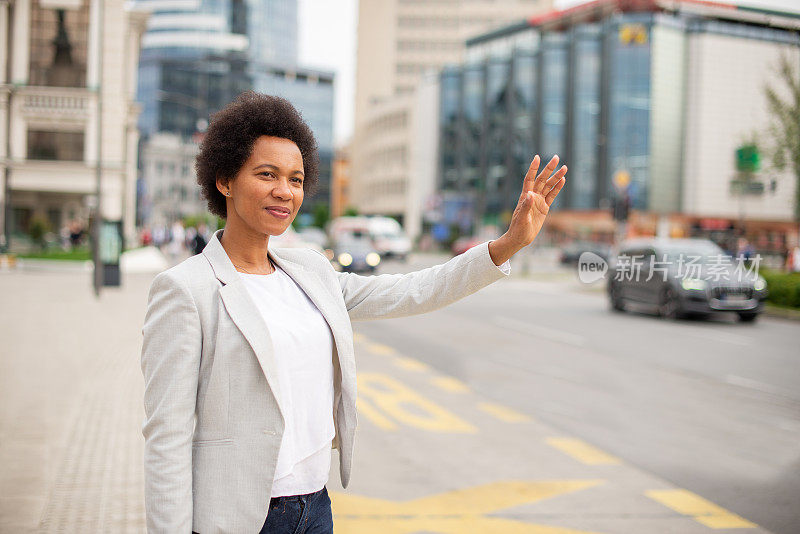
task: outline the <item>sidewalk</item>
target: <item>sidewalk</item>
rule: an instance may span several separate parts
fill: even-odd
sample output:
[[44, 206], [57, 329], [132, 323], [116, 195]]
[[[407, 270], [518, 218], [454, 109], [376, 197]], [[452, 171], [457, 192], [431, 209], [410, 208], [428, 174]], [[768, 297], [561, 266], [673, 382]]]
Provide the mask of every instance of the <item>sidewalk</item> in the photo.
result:
[[105, 288], [99, 301], [94, 298], [87, 273], [17, 272], [0, 275], [0, 290], [4, 304], [0, 309], [0, 338], [3, 344], [0, 368], [0, 532], [143, 532], [144, 526], [141, 425], [143, 414], [141, 397], [143, 384], [139, 364], [142, 325], [151, 275], [125, 276], [122, 288]]

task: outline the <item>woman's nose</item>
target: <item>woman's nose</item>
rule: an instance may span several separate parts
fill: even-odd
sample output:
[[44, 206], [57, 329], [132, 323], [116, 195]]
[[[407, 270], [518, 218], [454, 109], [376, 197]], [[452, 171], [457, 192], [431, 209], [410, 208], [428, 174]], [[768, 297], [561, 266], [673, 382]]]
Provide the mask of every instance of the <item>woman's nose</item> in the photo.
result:
[[293, 196], [290, 188], [287, 181], [279, 181], [275, 186], [272, 191], [273, 195], [279, 198], [286, 200], [290, 200]]

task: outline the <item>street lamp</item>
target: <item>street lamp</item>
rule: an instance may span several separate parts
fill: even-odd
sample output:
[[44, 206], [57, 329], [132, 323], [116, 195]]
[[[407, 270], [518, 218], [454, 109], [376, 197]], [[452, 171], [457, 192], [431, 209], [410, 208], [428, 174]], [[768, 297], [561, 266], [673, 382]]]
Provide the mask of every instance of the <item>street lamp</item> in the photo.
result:
[[103, 38], [103, 1], [98, 1], [94, 4], [98, 12], [95, 20], [97, 24], [94, 29], [97, 33], [96, 45], [97, 49], [96, 57], [97, 79], [97, 84], [95, 88], [97, 101], [96, 118], [97, 139], [96, 184], [95, 192], [96, 202], [91, 232], [92, 236], [92, 252], [94, 268], [93, 277], [93, 286], [96, 297], [100, 297], [100, 289], [103, 284], [103, 267], [100, 256], [100, 246], [99, 241], [101, 233], [102, 215], [102, 198], [101, 194], [102, 172], [102, 116]]

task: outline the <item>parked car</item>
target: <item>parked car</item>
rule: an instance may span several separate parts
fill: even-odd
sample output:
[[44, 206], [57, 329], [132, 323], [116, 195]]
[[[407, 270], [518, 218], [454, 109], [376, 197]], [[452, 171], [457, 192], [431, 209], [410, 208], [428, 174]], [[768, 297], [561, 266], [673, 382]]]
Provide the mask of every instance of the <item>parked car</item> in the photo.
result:
[[346, 235], [335, 243], [333, 249], [333, 261], [335, 266], [338, 266], [341, 271], [350, 272], [374, 272], [381, 260], [380, 256], [376, 251], [369, 239], [356, 237]]
[[312, 241], [307, 241], [302, 235], [298, 233], [290, 226], [281, 234], [270, 237], [269, 245], [281, 248], [310, 248], [324, 254], [324, 249], [316, 243]]
[[338, 240], [345, 235], [357, 233], [366, 235], [370, 238], [377, 253], [384, 257], [396, 257], [404, 260], [410, 252], [412, 247], [411, 241], [405, 234], [401, 226], [396, 220], [389, 217], [375, 215], [373, 216], [350, 216], [340, 217], [330, 222], [328, 228], [328, 233], [334, 242]]
[[565, 245], [561, 248], [559, 261], [563, 265], [568, 265], [572, 266], [577, 265], [581, 254], [586, 251], [593, 252], [608, 262], [611, 255], [611, 247], [607, 244], [583, 241], [576, 241]]
[[731, 257], [712, 241], [703, 239], [681, 239], [652, 238], [630, 240], [622, 243], [617, 256], [612, 259], [607, 279], [607, 292], [611, 309], [622, 312], [627, 305], [633, 303], [651, 307], [660, 315], [667, 318], [678, 318], [690, 314], [708, 315], [714, 312], [736, 312], [741, 321], [747, 322], [754, 321], [763, 310], [763, 304], [767, 294], [767, 285], [765, 279]]

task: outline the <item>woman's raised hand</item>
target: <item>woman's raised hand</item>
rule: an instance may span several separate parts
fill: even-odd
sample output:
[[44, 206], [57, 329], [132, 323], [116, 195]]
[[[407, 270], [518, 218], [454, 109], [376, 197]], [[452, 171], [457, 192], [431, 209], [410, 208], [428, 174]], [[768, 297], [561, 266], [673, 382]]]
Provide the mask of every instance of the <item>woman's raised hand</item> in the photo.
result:
[[530, 244], [536, 238], [542, 227], [550, 207], [564, 185], [566, 180], [567, 167], [563, 165], [556, 171], [559, 160], [558, 156], [554, 156], [543, 170], [539, 173], [540, 157], [536, 154], [524, 179], [521, 195], [512, 216], [509, 228], [504, 235], [490, 243], [490, 253], [495, 264], [500, 265], [520, 249]]

